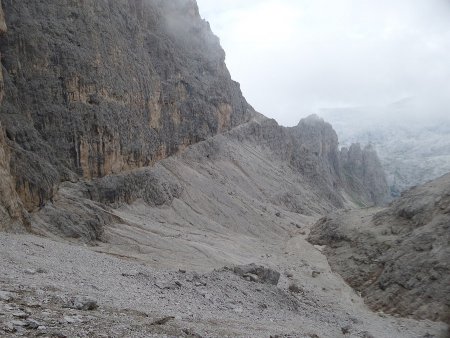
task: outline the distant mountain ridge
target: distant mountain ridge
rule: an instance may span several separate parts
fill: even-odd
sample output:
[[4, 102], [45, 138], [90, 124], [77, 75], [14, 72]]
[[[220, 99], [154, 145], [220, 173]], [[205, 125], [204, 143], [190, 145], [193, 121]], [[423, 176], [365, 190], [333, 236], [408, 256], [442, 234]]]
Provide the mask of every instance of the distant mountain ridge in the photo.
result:
[[[385, 171], [392, 196], [397, 197], [407, 189], [434, 179], [450, 172], [450, 120], [415, 119], [407, 120], [409, 105], [405, 106], [405, 102], [399, 102], [393, 106], [382, 108], [355, 108], [323, 109], [320, 114], [332, 123], [339, 137], [340, 145], [346, 147], [353, 143], [359, 143], [363, 145], [372, 145], [376, 150], [380, 158], [381, 163]], [[406, 116], [402, 120], [400, 116]]]

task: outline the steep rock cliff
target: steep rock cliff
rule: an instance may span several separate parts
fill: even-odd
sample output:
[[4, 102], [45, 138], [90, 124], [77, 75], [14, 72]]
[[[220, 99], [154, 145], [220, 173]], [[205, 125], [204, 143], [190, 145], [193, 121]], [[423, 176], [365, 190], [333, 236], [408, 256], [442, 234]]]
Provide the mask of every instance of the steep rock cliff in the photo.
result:
[[344, 179], [349, 187], [355, 202], [362, 198], [360, 205], [365, 205], [364, 200], [370, 200], [376, 205], [381, 205], [389, 200], [389, 189], [385, 174], [377, 154], [375, 150], [372, 146], [368, 145], [361, 149], [360, 143], [352, 144], [349, 148], [341, 148], [340, 157], [344, 172]]
[[0, 43], [5, 82], [5, 98], [0, 110], [0, 119], [6, 130], [7, 142], [11, 148], [11, 171], [14, 175], [16, 188], [29, 212], [42, 206], [53, 197], [60, 181], [77, 181], [80, 177], [89, 179], [150, 165], [193, 144], [248, 120], [250, 107], [242, 96], [238, 84], [232, 81], [224, 63], [225, 54], [206, 22], [201, 19], [195, 1], [189, 0], [165, 1], [158, 0], [80, 1], [65, 0], [56, 2], [49, 0], [39, 1], [26, 0], [2, 2], [8, 30], [1, 38]]
[[0, 230], [18, 230], [24, 225], [28, 225], [27, 216], [20, 199], [16, 192], [14, 184], [14, 180], [10, 170], [10, 152], [7, 144], [6, 144], [4, 131], [0, 123]]
[[305, 119], [301, 120], [297, 126], [289, 129], [293, 144], [291, 158], [290, 162], [305, 176], [309, 179], [312, 184], [337, 207], [343, 207], [343, 202], [342, 193], [345, 188], [342, 183], [338, 152], [338, 138], [331, 125], [315, 115], [312, 115]]
[[[20, 228], [21, 225], [29, 225], [20, 199], [17, 194], [14, 185], [14, 181], [10, 169], [10, 150], [6, 141], [5, 131], [0, 121], [0, 230], [8, 230]], [[0, 0], [0, 35], [5, 34], [7, 29]], [[4, 93], [3, 71], [0, 64], [0, 105], [2, 104]]]

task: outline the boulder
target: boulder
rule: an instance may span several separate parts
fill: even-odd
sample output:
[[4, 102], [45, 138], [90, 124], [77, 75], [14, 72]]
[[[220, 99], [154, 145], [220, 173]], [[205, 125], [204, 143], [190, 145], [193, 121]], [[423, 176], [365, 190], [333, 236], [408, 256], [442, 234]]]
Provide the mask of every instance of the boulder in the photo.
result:
[[244, 278], [248, 277], [249, 281], [265, 284], [277, 285], [280, 277], [280, 273], [276, 271], [266, 267], [257, 265], [253, 263], [252, 264], [244, 265], [237, 266], [233, 268], [234, 273]]

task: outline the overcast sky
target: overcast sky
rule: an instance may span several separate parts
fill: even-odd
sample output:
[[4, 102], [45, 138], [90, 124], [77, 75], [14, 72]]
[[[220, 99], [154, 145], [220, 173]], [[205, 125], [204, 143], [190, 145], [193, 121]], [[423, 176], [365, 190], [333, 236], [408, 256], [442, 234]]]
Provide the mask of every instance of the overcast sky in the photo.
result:
[[297, 124], [300, 118], [328, 107], [383, 106], [405, 98], [414, 98], [414, 108], [408, 108], [408, 114], [428, 118], [450, 118], [450, 0], [210, 0], [197, 0], [202, 16], [209, 21], [214, 32], [220, 38], [227, 55], [226, 62], [234, 80], [240, 82], [245, 97], [257, 110], [284, 125], [289, 126]]

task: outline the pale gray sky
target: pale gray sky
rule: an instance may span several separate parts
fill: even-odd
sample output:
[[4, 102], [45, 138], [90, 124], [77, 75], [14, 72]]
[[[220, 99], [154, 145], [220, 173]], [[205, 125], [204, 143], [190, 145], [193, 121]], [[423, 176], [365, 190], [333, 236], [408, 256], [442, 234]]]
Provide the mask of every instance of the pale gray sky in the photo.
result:
[[450, 119], [450, 0], [210, 0], [197, 0], [202, 16], [209, 21], [214, 32], [220, 38], [227, 55], [226, 62], [234, 79], [239, 82], [247, 99], [257, 110], [284, 125], [295, 125], [301, 117], [317, 112], [324, 107], [369, 106], [383, 106], [404, 98], [413, 97], [415, 104], [414, 109], [408, 109], [407, 114], [429, 118]]

